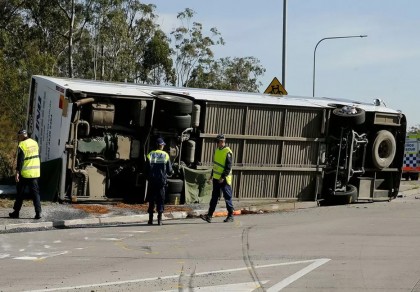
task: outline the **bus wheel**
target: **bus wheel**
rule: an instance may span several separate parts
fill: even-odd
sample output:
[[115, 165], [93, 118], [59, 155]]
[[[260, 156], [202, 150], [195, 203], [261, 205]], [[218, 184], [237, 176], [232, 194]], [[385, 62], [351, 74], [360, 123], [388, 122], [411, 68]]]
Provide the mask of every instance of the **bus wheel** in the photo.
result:
[[345, 191], [337, 191], [334, 196], [334, 197], [336, 204], [349, 204], [357, 202], [358, 196], [358, 188], [351, 184], [347, 184], [346, 187]]
[[394, 137], [391, 132], [386, 130], [382, 130], [378, 132], [373, 144], [372, 153], [372, 157], [374, 165], [378, 168], [381, 169], [389, 167], [394, 159], [396, 152], [396, 142]]
[[189, 128], [191, 125], [191, 115], [182, 115], [178, 116], [169, 114], [167, 114], [164, 112], [160, 112], [156, 115], [154, 123], [155, 127], [161, 130], [176, 129], [182, 129]]
[[356, 107], [346, 106], [342, 106], [344, 107], [334, 109], [333, 111], [333, 115], [340, 118], [336, 120], [341, 126], [345, 126], [358, 125], [363, 124], [365, 121], [365, 111], [362, 109]]
[[346, 188], [346, 194], [348, 197], [348, 201], [351, 205], [351, 203], [356, 203], [358, 198], [358, 191], [356, 187], [354, 185], [348, 184]]
[[169, 179], [167, 180], [168, 186], [168, 193], [181, 193], [183, 188], [183, 180], [179, 179]]
[[157, 108], [160, 110], [177, 115], [182, 115], [191, 114], [192, 110], [193, 102], [189, 99], [174, 95], [158, 95], [156, 100]]

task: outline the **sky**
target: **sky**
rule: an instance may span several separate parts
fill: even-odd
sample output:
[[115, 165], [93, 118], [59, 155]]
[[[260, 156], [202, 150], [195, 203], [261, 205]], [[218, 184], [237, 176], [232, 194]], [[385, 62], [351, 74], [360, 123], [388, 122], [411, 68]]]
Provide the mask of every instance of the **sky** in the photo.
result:
[[[364, 102], [371, 102], [377, 98], [383, 99], [387, 107], [402, 111], [407, 117], [408, 127], [420, 125], [420, 99], [417, 92], [420, 85], [420, 0], [287, 0], [286, 17], [286, 37], [284, 86], [289, 95], [304, 96], [312, 96], [315, 87], [315, 96], [346, 98]], [[263, 92], [275, 76], [282, 83], [283, 11], [283, 0], [243, 0], [239, 1], [227, 0], [202, 1], [198, 0], [150, 0], [143, 2], [155, 4], [159, 23], [164, 32], [168, 33], [180, 24], [176, 17], [178, 13], [188, 8], [196, 11], [193, 21], [201, 23], [205, 34], [210, 35], [210, 28], [216, 27], [226, 42], [224, 46], [213, 47], [215, 58], [230, 57], [256, 57], [267, 72], [259, 79], [263, 84], [259, 90]], [[322, 39], [328, 37], [368, 35], [364, 38], [327, 39], [319, 43], [315, 54], [315, 85], [313, 79], [314, 75], [314, 52], [316, 44]]]

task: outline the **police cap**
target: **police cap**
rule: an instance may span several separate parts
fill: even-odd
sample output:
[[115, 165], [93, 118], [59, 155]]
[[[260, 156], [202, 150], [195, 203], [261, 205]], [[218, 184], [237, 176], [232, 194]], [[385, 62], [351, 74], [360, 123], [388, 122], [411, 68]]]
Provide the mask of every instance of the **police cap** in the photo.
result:
[[19, 130], [17, 134], [19, 135], [26, 136], [27, 136], [27, 130], [26, 129], [23, 129]]
[[166, 145], [166, 144], [163, 139], [164, 138], [157, 138], [156, 143], [156, 144], [161, 145]]
[[224, 134], [218, 134], [216, 138], [216, 141], [224, 141], [225, 139], [225, 138]]

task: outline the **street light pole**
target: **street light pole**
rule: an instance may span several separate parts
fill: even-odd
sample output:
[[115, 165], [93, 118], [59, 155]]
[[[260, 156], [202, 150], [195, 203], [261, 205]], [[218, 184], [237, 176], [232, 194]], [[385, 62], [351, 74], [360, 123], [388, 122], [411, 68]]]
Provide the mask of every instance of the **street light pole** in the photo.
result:
[[316, 54], [316, 50], [318, 46], [322, 41], [330, 39], [334, 39], [351, 38], [356, 38], [358, 37], [363, 38], [368, 36], [366, 35], [355, 35], [353, 36], [343, 36], [329, 37], [323, 38], [320, 40], [319, 40], [314, 49], [313, 64], [313, 98], [315, 95], [315, 69], [316, 61], [315, 63]]
[[285, 89], [286, 87], [286, 75], [285, 77], [286, 71], [286, 27], [286, 23], [287, 25], [286, 18], [287, 4], [287, 0], [283, 0], [283, 35], [282, 54], [282, 84]]

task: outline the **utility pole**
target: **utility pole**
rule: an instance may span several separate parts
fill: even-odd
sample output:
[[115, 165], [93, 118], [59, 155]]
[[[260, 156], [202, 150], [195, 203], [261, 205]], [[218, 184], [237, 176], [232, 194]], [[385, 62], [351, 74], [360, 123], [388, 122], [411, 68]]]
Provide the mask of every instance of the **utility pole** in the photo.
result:
[[286, 20], [287, 4], [287, 0], [283, 0], [283, 35], [282, 54], [282, 82], [283, 88], [286, 88], [286, 77], [285, 79], [286, 69]]

